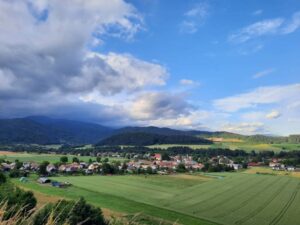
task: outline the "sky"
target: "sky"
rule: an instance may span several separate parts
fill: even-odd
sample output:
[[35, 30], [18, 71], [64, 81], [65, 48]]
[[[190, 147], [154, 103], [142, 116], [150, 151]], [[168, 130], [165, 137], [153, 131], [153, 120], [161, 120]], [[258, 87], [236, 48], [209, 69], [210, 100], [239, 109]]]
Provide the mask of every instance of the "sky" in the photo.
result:
[[132, 126], [150, 126], [169, 127], [179, 129], [216, 130], [247, 134], [287, 135], [300, 133], [300, 0], [274, 0], [270, 1], [252, 0], [171, 0], [109, 0], [0, 0], [0, 118], [12, 118], [39, 115], [93, 122], [113, 127]]

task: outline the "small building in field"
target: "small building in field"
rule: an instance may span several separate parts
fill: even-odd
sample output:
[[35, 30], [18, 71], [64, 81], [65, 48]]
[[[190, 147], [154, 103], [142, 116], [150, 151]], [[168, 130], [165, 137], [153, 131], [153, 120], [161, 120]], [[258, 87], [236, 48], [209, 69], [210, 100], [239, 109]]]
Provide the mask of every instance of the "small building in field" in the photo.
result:
[[28, 181], [28, 179], [26, 177], [22, 177], [18, 180], [23, 183], [29, 182]]
[[52, 181], [48, 178], [46, 177], [40, 177], [38, 180], [38, 182], [42, 184], [49, 183]]

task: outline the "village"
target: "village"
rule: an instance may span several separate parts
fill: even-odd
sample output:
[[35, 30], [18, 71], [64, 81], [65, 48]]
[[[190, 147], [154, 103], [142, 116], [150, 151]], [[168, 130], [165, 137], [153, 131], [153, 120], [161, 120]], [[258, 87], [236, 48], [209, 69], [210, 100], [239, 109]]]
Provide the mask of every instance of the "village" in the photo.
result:
[[204, 162], [196, 161], [191, 155], [179, 155], [171, 156], [159, 153], [139, 155], [132, 155], [130, 159], [121, 158], [119, 154], [114, 153], [110, 155], [110, 160], [106, 158], [107, 154], [98, 154], [95, 161], [90, 159], [89, 162], [80, 161], [77, 157], [73, 157], [72, 162], [69, 162], [68, 156], [62, 156], [59, 162], [52, 163], [45, 161], [40, 163], [32, 161], [28, 162], [21, 162], [17, 159], [15, 162], [3, 161], [0, 165], [0, 170], [9, 173], [9, 177], [25, 177], [31, 173], [36, 173], [42, 177], [45, 177], [61, 175], [71, 175], [75, 174], [86, 175], [101, 174], [99, 175], [128, 174], [159, 174], [164, 175], [182, 172], [195, 172], [199, 171], [206, 172], [220, 172], [237, 171], [243, 169], [254, 167], [268, 167], [276, 171], [298, 171], [299, 169], [293, 166], [283, 164], [281, 159], [276, 158], [272, 158], [267, 161], [261, 162], [250, 161], [245, 163], [238, 163], [226, 156], [219, 156], [211, 157]]

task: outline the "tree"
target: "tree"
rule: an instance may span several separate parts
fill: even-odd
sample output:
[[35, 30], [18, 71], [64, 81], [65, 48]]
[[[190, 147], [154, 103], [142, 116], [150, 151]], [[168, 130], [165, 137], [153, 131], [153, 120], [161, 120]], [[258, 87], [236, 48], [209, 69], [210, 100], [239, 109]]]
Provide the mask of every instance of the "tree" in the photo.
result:
[[63, 163], [67, 163], [68, 161], [68, 157], [66, 156], [62, 156], [60, 159], [61, 162]]
[[101, 158], [102, 157], [98, 156], [97, 155], [96, 160], [99, 164], [101, 162]]
[[164, 153], [163, 152], [161, 156], [162, 160], [170, 160], [170, 159], [169, 155], [165, 152]]
[[15, 159], [16, 167], [15, 165], [16, 169], [20, 169], [23, 165], [22, 161], [21, 163], [18, 159], [16, 161]]
[[81, 197], [77, 202], [64, 200], [61, 200], [55, 204], [48, 204], [34, 216], [33, 225], [46, 225], [51, 213], [55, 221], [55, 225], [61, 225], [65, 224], [74, 225], [82, 224], [80, 225], [107, 225], [107, 222], [104, 220], [101, 209], [93, 206], [89, 204]]
[[107, 163], [103, 163], [102, 168], [102, 173], [105, 174], [112, 174], [113, 173], [113, 169], [111, 165]]
[[73, 157], [72, 162], [75, 163], [79, 163], [80, 162], [78, 158], [77, 157]]
[[75, 204], [70, 214], [68, 221], [71, 225], [75, 225], [79, 224], [86, 225], [105, 225], [107, 224], [102, 214], [102, 211], [98, 208], [86, 203], [86, 201], [81, 197]]
[[48, 164], [49, 166], [49, 162], [47, 161], [42, 162], [39, 166], [39, 174], [43, 175], [47, 175], [48, 174], [47, 169]]
[[2, 184], [6, 182], [6, 177], [1, 171], [0, 173], [0, 184]]
[[183, 163], [179, 163], [181, 164], [178, 164], [176, 171], [179, 172], [186, 172], [186, 168], [184, 164]]
[[106, 158], [102, 161], [106, 163], [110, 160], [107, 158]]
[[148, 166], [146, 170], [147, 175], [148, 174], [152, 174], [153, 172], [152, 168], [149, 166]]
[[37, 202], [32, 192], [30, 191], [24, 191], [19, 188], [16, 188], [12, 186], [9, 186], [12, 184], [9, 184], [7, 193], [5, 193], [5, 199], [7, 202], [7, 204], [3, 218], [5, 220], [9, 219], [17, 213], [18, 213], [22, 216], [25, 216], [29, 214], [31, 210], [35, 207]]

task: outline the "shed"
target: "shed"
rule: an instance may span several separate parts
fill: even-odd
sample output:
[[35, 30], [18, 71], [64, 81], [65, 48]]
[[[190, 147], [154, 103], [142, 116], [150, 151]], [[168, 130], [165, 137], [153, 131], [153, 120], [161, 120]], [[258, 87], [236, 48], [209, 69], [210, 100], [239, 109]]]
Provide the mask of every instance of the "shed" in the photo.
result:
[[29, 181], [28, 180], [26, 177], [21, 177], [19, 180], [19, 181], [24, 183]]
[[40, 177], [38, 180], [38, 182], [42, 184], [49, 183], [52, 181], [48, 178], [46, 177]]

